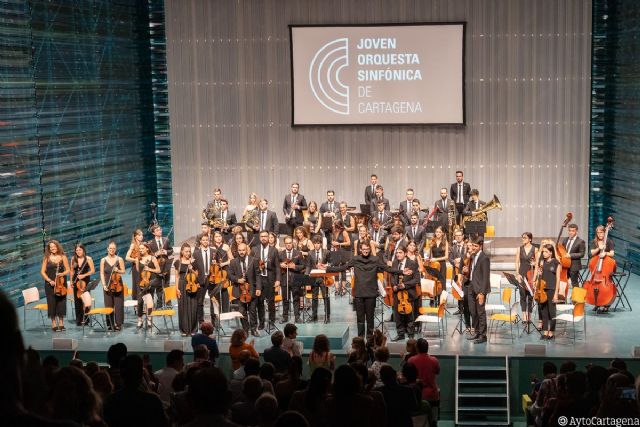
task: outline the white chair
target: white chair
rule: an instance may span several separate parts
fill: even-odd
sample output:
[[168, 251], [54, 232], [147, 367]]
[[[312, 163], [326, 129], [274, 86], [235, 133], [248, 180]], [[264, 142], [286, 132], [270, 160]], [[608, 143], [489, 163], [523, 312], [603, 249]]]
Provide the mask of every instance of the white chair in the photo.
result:
[[219, 336], [231, 336], [224, 333], [224, 329], [221, 322], [227, 322], [231, 321], [235, 319], [236, 323], [235, 329], [242, 329], [241, 320], [245, 317], [238, 311], [230, 311], [232, 312], [220, 313], [219, 316], [219, 321], [220, 325], [219, 332]]
[[434, 309], [436, 314], [422, 314], [416, 318], [415, 322], [420, 324], [420, 330], [423, 335], [425, 333], [424, 329], [430, 324], [436, 324], [437, 326], [438, 338], [441, 340], [446, 337], [445, 314], [446, 312], [446, 291], [442, 291], [445, 295], [441, 295], [440, 303], [438, 307], [424, 307], [429, 310], [424, 312], [433, 312]]
[[554, 318], [557, 321], [562, 321], [566, 324], [572, 324], [573, 334], [573, 338], [574, 344], [576, 339], [576, 324], [582, 322], [583, 322], [583, 326], [584, 338], [586, 342], [586, 325], [585, 306], [584, 302], [575, 303], [572, 313], [564, 313], [559, 315]]
[[486, 304], [485, 309], [487, 312], [494, 311], [507, 311], [511, 305], [512, 288], [504, 288], [502, 292], [501, 298], [502, 304]]
[[[40, 297], [39, 292], [37, 287], [32, 287], [21, 291], [24, 299], [23, 312], [23, 329], [26, 330], [26, 316], [27, 310], [33, 311], [34, 310], [39, 312], [43, 327], [43, 328], [46, 333], [46, 327], [44, 314], [48, 309], [48, 305], [45, 303], [37, 303], [40, 301]], [[33, 306], [29, 307], [29, 305], [35, 303]]]

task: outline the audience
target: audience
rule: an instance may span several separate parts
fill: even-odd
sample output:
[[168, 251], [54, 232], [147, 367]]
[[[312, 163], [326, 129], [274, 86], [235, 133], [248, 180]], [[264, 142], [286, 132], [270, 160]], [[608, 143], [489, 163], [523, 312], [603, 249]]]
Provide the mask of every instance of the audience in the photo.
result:
[[215, 339], [211, 337], [214, 331], [213, 325], [209, 322], [203, 322], [200, 326], [200, 332], [192, 336], [191, 341], [191, 345], [193, 350], [195, 351], [196, 347], [200, 345], [205, 345], [209, 351], [209, 360], [214, 366], [216, 361], [219, 356], [219, 351], [217, 343]]
[[351, 347], [351, 351], [349, 355], [347, 363], [349, 364], [356, 363], [361, 363], [368, 367], [369, 361], [369, 355], [366, 348], [366, 344], [364, 338], [357, 336], [352, 339]]
[[315, 337], [312, 350], [309, 356], [308, 364], [311, 372], [320, 367], [333, 371], [335, 368], [335, 357], [329, 350], [329, 345], [328, 336], [321, 334]]
[[120, 364], [127, 355], [128, 350], [125, 344], [121, 343], [117, 343], [109, 347], [107, 354], [107, 362], [109, 366], [108, 372], [111, 378], [112, 385], [116, 391], [122, 388], [123, 384], [120, 374]]
[[308, 382], [302, 379], [303, 367], [303, 362], [301, 356], [293, 356], [288, 367], [288, 372], [286, 378], [275, 385], [275, 394], [278, 401], [280, 410], [285, 411], [289, 406], [290, 399], [296, 391], [304, 390], [307, 386]]
[[331, 371], [322, 367], [317, 367], [311, 375], [308, 386], [305, 390], [295, 392], [292, 397], [289, 406], [289, 410], [297, 411], [305, 417], [311, 427], [324, 427], [328, 425], [327, 402], [331, 385]]
[[[245, 365], [245, 369], [246, 377], [255, 376], [262, 380], [264, 391], [274, 395], [272, 383], [259, 377], [261, 368], [260, 361], [256, 358], [250, 358]], [[243, 380], [232, 379], [229, 386], [231, 394], [232, 404], [237, 402], [243, 399]]]
[[374, 353], [374, 361], [371, 366], [371, 370], [375, 376], [376, 380], [375, 387], [382, 387], [383, 385], [380, 375], [380, 370], [382, 366], [386, 365], [389, 359], [390, 355], [389, 351], [387, 347], [379, 347]]
[[240, 369], [240, 364], [239, 357], [242, 351], [248, 351], [251, 357], [258, 359], [259, 355], [254, 348], [254, 340], [247, 344], [246, 342], [247, 336], [246, 332], [242, 329], [236, 329], [232, 334], [231, 339], [231, 343], [229, 347], [229, 354], [232, 362], [232, 366], [234, 370]]
[[257, 400], [265, 390], [264, 389], [263, 381], [257, 376], [249, 375], [243, 380], [242, 387], [242, 398], [231, 406], [231, 420], [235, 423], [242, 425], [246, 425], [255, 426], [258, 422], [258, 416], [255, 405]]
[[236, 425], [228, 421], [225, 416], [230, 406], [231, 398], [231, 394], [228, 387], [227, 379], [221, 370], [215, 367], [208, 367], [196, 370], [190, 382], [187, 393], [187, 400], [193, 408], [194, 414], [193, 420], [185, 425], [185, 427], [206, 427], [210, 426], [225, 427], [231, 427]]
[[287, 323], [284, 328], [284, 338], [282, 346], [282, 349], [286, 350], [292, 356], [301, 356], [301, 342], [296, 341], [297, 335], [297, 326], [292, 323]]
[[180, 350], [174, 349], [169, 352], [166, 357], [166, 367], [155, 372], [155, 375], [158, 381], [158, 394], [163, 403], [168, 406], [170, 399], [170, 394], [174, 392], [173, 385], [172, 385], [176, 375], [184, 368], [184, 352]]
[[419, 338], [416, 344], [418, 354], [410, 358], [408, 362], [415, 366], [418, 372], [418, 377], [422, 383], [422, 400], [428, 401], [432, 408], [439, 407], [440, 399], [440, 391], [436, 381], [436, 377], [440, 372], [440, 367], [438, 359], [428, 354], [429, 346], [428, 341], [423, 338]]
[[284, 339], [284, 335], [280, 330], [271, 335], [272, 347], [265, 349], [263, 355], [263, 359], [274, 366], [276, 373], [285, 374], [291, 361], [291, 356], [288, 351], [283, 349], [282, 346]]
[[418, 404], [413, 391], [409, 387], [398, 384], [396, 371], [389, 365], [381, 366], [380, 375], [384, 386], [379, 389], [383, 395], [387, 410], [387, 425], [412, 427], [412, 414], [418, 410]]
[[361, 384], [359, 376], [351, 366], [347, 365], [342, 365], [336, 369], [334, 374], [333, 393], [327, 400], [327, 415], [329, 419], [329, 425], [337, 427], [343, 426], [347, 427], [358, 426], [369, 426], [373, 424], [373, 398], [361, 393]]
[[207, 346], [203, 344], [198, 344], [194, 349], [193, 357], [193, 361], [187, 365], [187, 369], [193, 367], [197, 367], [204, 363], [210, 363], [210, 352]]

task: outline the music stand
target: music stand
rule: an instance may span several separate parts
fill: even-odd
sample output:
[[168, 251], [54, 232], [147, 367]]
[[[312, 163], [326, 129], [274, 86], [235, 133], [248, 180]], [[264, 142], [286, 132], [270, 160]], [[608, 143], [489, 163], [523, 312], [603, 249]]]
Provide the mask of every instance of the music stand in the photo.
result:
[[[323, 279], [327, 277], [336, 277], [340, 276], [340, 272], [328, 272], [320, 270], [312, 270], [308, 276], [314, 279], [321, 278]], [[328, 289], [326, 293], [326, 298], [323, 298], [323, 303], [325, 315], [325, 321], [327, 318], [327, 303], [326, 299], [330, 298]], [[325, 286], [323, 282], [323, 284], [319, 286]], [[335, 284], [335, 278], [334, 281]]]
[[486, 230], [486, 221], [466, 221], [465, 224], [465, 234], [471, 235], [473, 234], [477, 234], [482, 236], [485, 234]]
[[[307, 323], [307, 322], [311, 316], [308, 311], [309, 308], [306, 304], [306, 287], [308, 286], [312, 287], [315, 283], [315, 279], [307, 275], [301, 274], [294, 278], [293, 283], [294, 286], [298, 286], [302, 291], [303, 305], [300, 310], [301, 314], [302, 323]], [[298, 302], [299, 305], [299, 299]]]
[[[518, 281], [514, 274], [502, 271], [504, 276], [512, 286], [523, 291], [525, 296], [525, 308], [529, 308], [529, 301], [533, 298], [529, 292], [526, 285]], [[523, 329], [523, 333], [531, 334], [531, 326], [533, 323], [530, 316], [529, 320], [528, 320]], [[534, 329], [542, 336], [542, 331], [534, 325]], [[532, 306], [532, 315], [533, 313], [533, 304]]]

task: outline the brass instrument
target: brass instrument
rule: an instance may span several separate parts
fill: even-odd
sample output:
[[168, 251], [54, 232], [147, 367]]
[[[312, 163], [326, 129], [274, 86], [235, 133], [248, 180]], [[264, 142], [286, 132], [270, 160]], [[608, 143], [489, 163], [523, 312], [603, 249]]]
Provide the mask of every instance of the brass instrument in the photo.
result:
[[451, 200], [447, 208], [448, 228], [447, 226], [448, 234], [448, 241], [452, 241], [453, 234], [455, 230], [459, 228], [456, 223], [456, 208], [455, 201]]
[[207, 220], [210, 226], [215, 228], [215, 224], [219, 224], [218, 225], [218, 228], [222, 227], [219, 225], [222, 221], [222, 225], [225, 225], [221, 219], [216, 223], [216, 217], [219, 216], [220, 210], [215, 203], [209, 203], [206, 208], [202, 211], [201, 215], [202, 219]]
[[255, 230], [259, 229], [260, 223], [259, 212], [258, 207], [250, 210], [246, 210], [242, 217], [241, 222], [245, 224], [245, 229], [250, 232], [254, 232]]
[[475, 215], [468, 215], [463, 218], [463, 227], [465, 222], [470, 221], [470, 222], [477, 221], [487, 221], [487, 212], [496, 209], [503, 210], [499, 200], [494, 193], [493, 199], [487, 203], [481, 206], [478, 210], [474, 211]]

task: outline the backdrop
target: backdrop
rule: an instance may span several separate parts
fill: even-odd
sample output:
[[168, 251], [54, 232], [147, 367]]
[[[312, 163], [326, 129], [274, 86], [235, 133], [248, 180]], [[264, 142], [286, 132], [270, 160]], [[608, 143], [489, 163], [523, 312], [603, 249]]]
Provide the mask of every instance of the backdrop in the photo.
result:
[[[166, 27], [175, 237], [180, 242], [199, 231], [200, 213], [214, 186], [222, 188], [234, 211], [242, 210], [251, 190], [270, 200], [282, 220], [281, 204], [291, 182], [298, 181], [307, 200], [323, 201], [326, 189], [335, 189], [337, 199], [360, 204], [370, 173], [377, 173], [394, 208], [403, 198], [405, 187], [412, 186], [424, 205], [432, 206], [440, 188], [453, 183], [455, 169], [463, 169], [467, 179], [486, 201], [495, 193], [501, 199], [503, 211], [489, 214], [498, 236], [517, 236], [526, 229], [536, 236], [555, 235], [567, 211], [573, 211], [577, 223], [586, 228], [588, 206], [591, 22], [591, 1], [573, 0], [500, 1], [492, 0], [242, 0], [166, 0]], [[291, 127], [289, 24], [391, 23], [466, 21], [466, 127]]]

